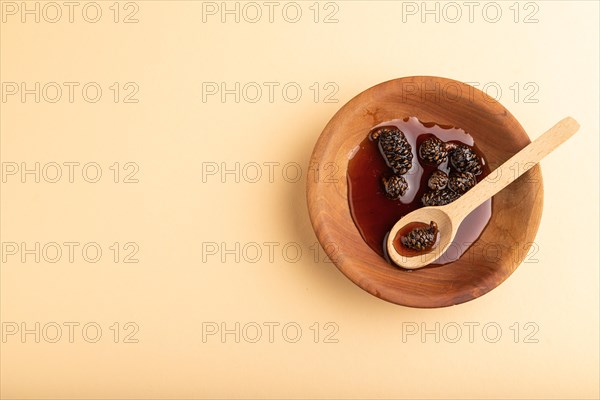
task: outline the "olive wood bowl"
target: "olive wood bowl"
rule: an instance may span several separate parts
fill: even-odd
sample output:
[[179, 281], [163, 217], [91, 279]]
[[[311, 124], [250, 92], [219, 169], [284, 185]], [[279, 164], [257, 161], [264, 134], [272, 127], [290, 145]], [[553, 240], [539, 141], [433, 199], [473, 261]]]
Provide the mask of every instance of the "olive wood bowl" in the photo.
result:
[[[533, 242], [540, 222], [543, 203], [543, 185], [539, 164], [535, 166], [492, 198], [492, 217], [480, 237], [457, 261], [440, 266], [410, 271], [399, 268], [389, 263], [368, 246], [361, 236], [352, 218], [348, 201], [347, 166], [353, 150], [368, 134], [372, 127], [386, 121], [413, 116], [422, 121], [459, 127], [469, 133], [493, 170], [529, 143], [530, 139], [518, 121], [500, 103], [477, 89], [459, 81], [431, 76], [413, 76], [388, 81], [370, 88], [353, 98], [338, 111], [324, 129], [316, 144], [312, 155], [307, 184], [307, 200], [312, 225], [321, 245], [340, 271], [361, 288], [382, 299], [405, 306], [428, 308], [451, 306], [474, 299], [497, 287], [514, 271], [527, 255]], [[339, 173], [332, 179], [332, 164]]]

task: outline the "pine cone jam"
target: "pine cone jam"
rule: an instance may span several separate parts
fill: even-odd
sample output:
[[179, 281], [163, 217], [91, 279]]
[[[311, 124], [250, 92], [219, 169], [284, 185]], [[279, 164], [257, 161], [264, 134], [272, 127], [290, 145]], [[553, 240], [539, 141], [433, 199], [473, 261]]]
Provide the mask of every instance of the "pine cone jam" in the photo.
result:
[[[442, 206], [456, 200], [489, 174], [489, 167], [474, 142], [473, 137], [460, 128], [429, 123], [422, 123], [415, 116], [386, 122], [378, 125], [365, 134], [365, 138], [353, 154], [348, 166], [348, 196], [351, 213], [357, 228], [368, 245], [392, 264], [386, 254], [386, 241], [390, 230], [399, 219], [410, 212], [424, 206]], [[437, 228], [430, 223], [412, 227], [408, 230], [402, 230], [404, 239], [398, 239], [398, 245], [411, 254], [421, 254], [432, 250], [437, 240]], [[491, 200], [488, 200], [468, 216], [458, 230], [454, 243], [472, 243], [479, 237], [491, 216]], [[448, 251], [434, 263], [440, 265], [457, 260], [469, 246], [459, 244], [450, 255]]]
[[407, 256], [413, 256], [426, 253], [432, 250], [439, 240], [439, 234], [437, 224], [432, 220], [429, 225], [418, 222], [409, 223], [398, 231], [393, 243], [395, 248], [399, 254]]

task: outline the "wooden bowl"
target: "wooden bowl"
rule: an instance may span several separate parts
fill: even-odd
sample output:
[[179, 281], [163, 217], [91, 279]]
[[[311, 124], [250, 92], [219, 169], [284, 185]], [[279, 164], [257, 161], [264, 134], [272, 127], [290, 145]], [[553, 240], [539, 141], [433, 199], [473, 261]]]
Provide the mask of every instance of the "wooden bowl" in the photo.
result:
[[340, 109], [327, 125], [317, 141], [312, 155], [307, 187], [307, 198], [311, 222], [321, 245], [341, 272], [361, 288], [382, 299], [405, 306], [429, 308], [449, 306], [469, 301], [490, 291], [506, 279], [523, 260], [534, 240], [540, 221], [543, 202], [543, 185], [539, 165], [535, 166], [492, 199], [492, 218], [480, 237], [459, 260], [442, 266], [408, 271], [390, 265], [365, 243], [351, 216], [348, 200], [347, 168], [351, 151], [365, 138], [372, 127], [382, 122], [412, 116], [422, 121], [460, 127], [471, 134], [493, 170], [529, 143], [530, 139], [520, 124], [501, 104], [477, 89], [460, 82], [440, 77], [417, 76], [397, 79], [379, 84], [359, 94]]

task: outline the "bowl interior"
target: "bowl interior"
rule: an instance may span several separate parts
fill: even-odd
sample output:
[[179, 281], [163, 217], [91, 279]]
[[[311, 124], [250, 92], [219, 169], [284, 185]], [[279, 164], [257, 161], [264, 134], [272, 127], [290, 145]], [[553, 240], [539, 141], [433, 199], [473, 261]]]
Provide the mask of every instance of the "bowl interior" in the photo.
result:
[[[491, 219], [481, 236], [457, 261], [438, 267], [407, 271], [391, 266], [366, 244], [355, 225], [350, 213], [346, 172], [351, 153], [374, 125], [394, 119], [414, 116], [423, 121], [459, 127], [471, 134], [493, 170], [531, 142], [518, 122], [501, 104], [477, 89], [460, 82], [444, 78], [419, 76], [402, 78], [382, 83], [361, 93], [341, 108], [324, 129], [314, 149], [309, 170], [307, 196], [310, 217], [318, 239], [338, 268], [352, 281], [368, 292], [387, 301], [412, 307], [442, 307], [465, 302], [485, 294], [506, 279], [524, 259], [534, 239], [540, 222], [543, 198], [543, 186], [539, 165], [535, 166], [493, 198]], [[339, 172], [333, 180], [330, 173], [332, 162]]]

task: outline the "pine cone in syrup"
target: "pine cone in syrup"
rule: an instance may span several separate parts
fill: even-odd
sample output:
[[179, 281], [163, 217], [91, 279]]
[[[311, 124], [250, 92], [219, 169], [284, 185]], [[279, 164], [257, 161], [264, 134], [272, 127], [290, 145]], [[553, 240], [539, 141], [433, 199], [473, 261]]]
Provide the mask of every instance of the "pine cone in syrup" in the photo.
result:
[[448, 175], [444, 172], [440, 170], [435, 170], [431, 175], [428, 181], [428, 187], [435, 191], [445, 189], [448, 184], [448, 179], [449, 181]]
[[471, 147], [464, 145], [457, 145], [456, 148], [451, 151], [450, 156], [450, 163], [457, 171], [462, 172], [469, 172], [474, 175], [478, 175], [482, 173], [482, 167], [479, 158], [475, 152]]
[[394, 200], [399, 198], [405, 194], [408, 188], [408, 184], [403, 176], [395, 175], [390, 176], [392, 177], [383, 177], [382, 180], [386, 196], [387, 197]]
[[438, 138], [429, 138], [422, 143], [419, 148], [419, 155], [421, 159], [430, 164], [439, 165], [445, 161], [446, 161], [448, 155], [447, 148], [446, 144]]
[[412, 230], [406, 235], [401, 237], [401, 243], [408, 248], [414, 250], [420, 251], [430, 249], [435, 243], [438, 229], [437, 224], [432, 220], [429, 227], [419, 227]]
[[446, 189], [441, 190], [426, 192], [422, 197], [422, 202], [424, 206], [440, 206], [448, 204], [456, 200], [460, 196], [452, 190]]
[[411, 147], [402, 131], [394, 127], [384, 127], [372, 133], [371, 137], [378, 140], [380, 151], [395, 174], [399, 175], [403, 175], [411, 169], [413, 156]]
[[463, 194], [476, 185], [477, 182], [475, 177], [476, 176], [469, 172], [451, 172], [448, 182], [448, 188], [453, 191], [460, 195]]

